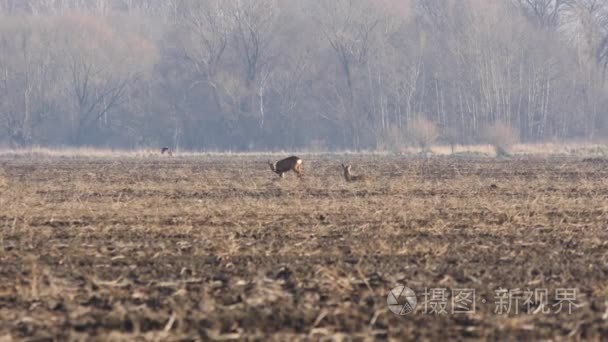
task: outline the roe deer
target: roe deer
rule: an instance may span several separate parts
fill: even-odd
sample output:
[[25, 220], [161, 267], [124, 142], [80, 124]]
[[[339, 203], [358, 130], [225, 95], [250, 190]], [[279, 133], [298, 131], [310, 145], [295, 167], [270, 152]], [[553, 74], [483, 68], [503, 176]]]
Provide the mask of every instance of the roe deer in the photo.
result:
[[163, 153], [167, 152], [169, 156], [172, 156], [172, 152], [169, 147], [162, 147], [161, 150], [161, 154], [165, 154]]
[[284, 173], [293, 170], [301, 179], [302, 175], [301, 168], [302, 163], [302, 159], [296, 156], [292, 156], [275, 162], [267, 161], [272, 171], [276, 173], [282, 178], [284, 178]]
[[343, 168], [344, 172], [344, 177], [347, 182], [362, 181], [366, 180], [366, 177], [363, 175], [355, 175], [351, 174], [351, 166], [350, 164], [344, 165], [346, 164], [341, 164]]

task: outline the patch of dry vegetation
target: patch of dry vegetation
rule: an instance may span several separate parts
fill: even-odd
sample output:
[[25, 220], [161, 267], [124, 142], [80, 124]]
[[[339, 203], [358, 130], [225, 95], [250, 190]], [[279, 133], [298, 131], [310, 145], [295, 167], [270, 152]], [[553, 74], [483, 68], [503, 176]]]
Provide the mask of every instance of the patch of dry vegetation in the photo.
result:
[[[413, 335], [426, 339], [507, 337], [545, 339], [577, 338], [596, 339], [605, 333], [607, 263], [608, 169], [604, 160], [514, 158], [510, 159], [410, 158], [370, 155], [348, 155], [349, 162], [375, 177], [365, 183], [346, 183], [335, 156], [304, 155], [304, 179], [300, 181], [291, 173], [282, 181], [269, 171], [262, 157], [236, 156], [153, 158], [58, 158], [36, 159], [3, 157], [5, 177], [11, 181], [0, 193], [0, 335], [19, 339], [110, 339], [114, 340], [245, 339], [299, 340], [333, 338], [401, 339]], [[496, 316], [493, 304], [478, 304], [476, 314], [427, 316], [419, 312], [402, 318], [387, 311], [386, 297], [391, 287], [403, 282], [420, 294], [426, 288], [475, 288], [478, 296], [492, 300], [496, 288], [577, 288], [580, 307], [571, 314]]]
[[8, 179], [4, 174], [3, 170], [0, 167], [0, 189], [1, 189], [8, 186]]
[[[0, 149], [0, 158], [25, 159], [37, 159], [42, 162], [47, 160], [60, 158], [69, 159], [119, 159], [130, 158], [145, 159], [170, 158], [169, 156], [160, 154], [160, 149], [116, 150], [89, 148], [69, 148], [57, 149], [38, 147], [23, 149]], [[583, 142], [546, 142], [542, 143], [515, 144], [511, 143], [502, 146], [508, 146], [508, 153], [513, 156], [566, 156], [589, 157], [608, 157], [608, 145], [604, 144]], [[393, 130], [387, 139], [379, 143], [379, 150], [358, 152], [349, 151], [331, 152], [335, 155], [373, 156], [408, 155], [414, 155], [420, 152], [420, 145], [407, 147], [405, 142], [407, 135], [397, 130]], [[448, 145], [435, 144], [429, 143], [425, 145], [426, 152], [436, 155], [463, 155], [492, 157], [497, 151], [492, 144], [465, 145], [457, 144], [452, 137], [444, 137], [442, 141], [450, 144]], [[275, 152], [230, 152], [208, 151], [204, 152], [188, 151], [173, 151], [175, 157], [186, 158], [218, 158], [227, 157], [273, 159], [278, 159], [294, 152], [279, 151]], [[317, 151], [303, 151], [296, 153], [319, 158], [329, 154], [321, 149]], [[447, 135], [454, 134], [448, 132]], [[435, 141], [434, 137], [431, 141]]]
[[410, 138], [414, 143], [418, 147], [424, 152], [428, 152], [439, 136], [437, 127], [434, 122], [431, 121], [422, 117], [420, 117], [412, 122], [408, 128], [408, 134]]
[[495, 123], [486, 127], [483, 134], [485, 140], [495, 149], [496, 156], [500, 157], [509, 156], [509, 149], [519, 140], [513, 128], [507, 124], [502, 122], [495, 122]]

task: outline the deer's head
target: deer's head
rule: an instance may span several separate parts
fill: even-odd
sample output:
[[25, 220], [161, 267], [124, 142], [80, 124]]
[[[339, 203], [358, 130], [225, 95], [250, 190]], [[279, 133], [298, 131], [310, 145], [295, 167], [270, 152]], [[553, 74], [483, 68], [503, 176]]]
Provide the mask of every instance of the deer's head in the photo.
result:
[[276, 172], [276, 162], [272, 163], [274, 162], [269, 161], [267, 162], [273, 172]]

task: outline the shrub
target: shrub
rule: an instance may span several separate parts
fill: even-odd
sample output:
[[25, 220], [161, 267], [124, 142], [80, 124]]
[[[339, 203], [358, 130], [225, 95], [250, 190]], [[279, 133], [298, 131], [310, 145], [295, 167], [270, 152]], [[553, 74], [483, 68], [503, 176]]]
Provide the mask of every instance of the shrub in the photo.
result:
[[509, 156], [508, 150], [515, 144], [518, 140], [514, 131], [512, 127], [502, 122], [495, 122], [495, 123], [485, 128], [483, 136], [486, 142], [493, 146], [495, 150], [497, 156]]
[[429, 151], [431, 146], [434, 144], [438, 137], [438, 130], [435, 124], [431, 121], [424, 118], [418, 118], [409, 124], [408, 132], [409, 136], [414, 143], [424, 152]]

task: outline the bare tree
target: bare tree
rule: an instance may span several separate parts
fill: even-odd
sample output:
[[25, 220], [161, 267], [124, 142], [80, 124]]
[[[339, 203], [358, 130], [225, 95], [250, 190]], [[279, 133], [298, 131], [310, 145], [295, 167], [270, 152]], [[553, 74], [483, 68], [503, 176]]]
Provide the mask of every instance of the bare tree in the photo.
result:
[[[178, 11], [181, 20], [178, 34], [179, 46], [186, 60], [190, 62], [201, 77], [194, 82], [205, 82], [210, 86], [216, 106], [218, 111], [223, 112], [224, 108], [221, 96], [222, 92], [219, 73], [228, 47], [229, 40], [235, 29], [235, 24], [228, 5], [225, 1], [217, 0], [192, 0], [179, 2]], [[191, 88], [197, 85], [192, 83]]]
[[514, 3], [522, 9], [523, 9], [525, 14], [529, 17], [541, 28], [548, 28], [555, 29], [559, 27], [560, 23], [560, 16], [569, 4], [571, 0], [514, 0]]
[[596, 139], [608, 134], [606, 73], [608, 69], [608, 6], [605, 0], [314, 0], [305, 2], [294, 0], [0, 0], [0, 144], [18, 146], [31, 144], [108, 145], [124, 147], [169, 146], [173, 149], [272, 149], [295, 148], [360, 149], [387, 148], [398, 150], [416, 128], [419, 117], [438, 126], [449, 144], [483, 142], [485, 127], [505, 121], [523, 143], [557, 138]]
[[66, 86], [73, 100], [74, 108], [71, 119], [72, 123], [72, 143], [79, 145], [83, 143], [84, 134], [91, 129], [94, 123], [109, 125], [109, 115], [112, 110], [122, 104], [130, 87], [134, 85], [142, 76], [142, 72], [148, 67], [154, 55], [154, 48], [141, 38], [136, 36], [128, 37], [122, 36], [101, 19], [77, 13], [64, 16], [57, 22], [59, 42], [62, 44], [61, 57], [65, 62]]
[[361, 136], [366, 126], [365, 122], [370, 111], [365, 112], [363, 107], [355, 105], [356, 91], [365, 87], [366, 79], [366, 70], [369, 66], [369, 59], [374, 47], [375, 36], [383, 18], [380, 11], [369, 2], [357, 0], [341, 0], [329, 2], [320, 2], [313, 12], [318, 24], [320, 31], [333, 51], [340, 72], [339, 78], [335, 80], [333, 93], [335, 101], [339, 104], [338, 108], [341, 118], [337, 119], [348, 129], [352, 140], [351, 146], [358, 150], [361, 146]]
[[3, 23], [0, 27], [0, 83], [0, 127], [4, 126], [12, 146], [30, 145], [36, 140], [34, 131], [43, 116], [49, 113], [49, 98], [52, 92], [51, 83], [53, 79], [53, 61], [46, 38], [45, 33], [49, 28], [49, 23], [46, 19], [37, 22], [13, 18], [3, 18]]
[[608, 39], [608, 5], [605, 1], [593, 0], [571, 0], [565, 12], [563, 26], [564, 31], [577, 50], [577, 68], [583, 82], [578, 85], [576, 90], [582, 101], [582, 106], [579, 106], [580, 116], [585, 118], [585, 136], [592, 139], [601, 125], [601, 113], [605, 103], [602, 95], [605, 91], [605, 74], [608, 63], [606, 56], [606, 43]]

